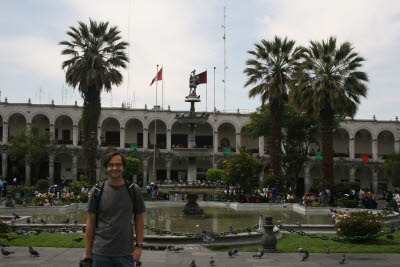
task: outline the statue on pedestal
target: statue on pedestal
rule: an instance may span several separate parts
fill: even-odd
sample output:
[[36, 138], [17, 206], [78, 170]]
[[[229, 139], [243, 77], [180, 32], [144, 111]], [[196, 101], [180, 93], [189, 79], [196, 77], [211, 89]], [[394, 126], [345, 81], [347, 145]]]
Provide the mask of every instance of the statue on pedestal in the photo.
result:
[[196, 70], [193, 70], [191, 73], [189, 80], [189, 85], [190, 91], [189, 95], [196, 95], [196, 90], [197, 86], [200, 82], [200, 77], [195, 74]]

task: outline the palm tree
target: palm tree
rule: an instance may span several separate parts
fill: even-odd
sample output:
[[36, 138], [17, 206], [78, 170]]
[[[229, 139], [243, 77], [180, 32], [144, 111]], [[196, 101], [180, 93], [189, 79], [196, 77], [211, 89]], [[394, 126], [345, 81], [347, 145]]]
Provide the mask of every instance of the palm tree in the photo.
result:
[[[101, 110], [101, 91], [104, 90], [108, 92], [112, 90], [112, 85], [119, 85], [123, 82], [123, 77], [118, 68], [125, 68], [129, 60], [124, 50], [129, 46], [127, 42], [120, 41], [121, 37], [117, 26], [109, 26], [109, 22], [97, 22], [89, 19], [89, 25], [78, 21], [79, 27], [70, 26], [66, 34], [71, 37], [71, 41], [63, 41], [58, 44], [67, 47], [60, 53], [70, 58], [62, 63], [62, 67], [66, 72], [66, 82], [73, 87], [77, 87], [82, 96], [84, 101], [83, 105], [82, 118], [83, 133], [88, 140], [92, 132], [94, 132], [97, 141], [97, 128]], [[88, 157], [88, 146], [85, 146], [84, 153]], [[94, 163], [86, 162], [87, 169], [92, 164], [96, 164], [94, 159]]]
[[281, 149], [280, 145], [281, 141], [281, 116], [284, 105], [288, 99], [288, 86], [293, 64], [293, 54], [298, 50], [294, 48], [295, 42], [286, 38], [282, 40], [280, 37], [275, 36], [272, 41], [261, 40], [261, 43], [254, 44], [255, 49], [247, 52], [254, 57], [246, 61], [247, 68], [243, 72], [249, 77], [244, 86], [254, 85], [249, 92], [249, 99], [260, 95], [262, 107], [268, 100], [271, 117], [271, 134], [269, 140], [271, 151], [270, 171], [274, 174], [280, 177], [281, 170], [280, 153]]
[[351, 43], [345, 42], [338, 47], [336, 42], [336, 38], [330, 37], [327, 41], [321, 40], [323, 42], [311, 41], [309, 48], [300, 48], [297, 56], [299, 60], [295, 68], [292, 79], [292, 89], [290, 95], [290, 100], [299, 110], [315, 116], [321, 123], [322, 147], [322, 163], [323, 185], [328, 188], [333, 189], [333, 138], [334, 118], [339, 117], [348, 116], [353, 117], [357, 110], [357, 106], [360, 102], [360, 97], [365, 97], [367, 92], [366, 82], [368, 82], [368, 77], [366, 73], [359, 70], [365, 60], [355, 52]]

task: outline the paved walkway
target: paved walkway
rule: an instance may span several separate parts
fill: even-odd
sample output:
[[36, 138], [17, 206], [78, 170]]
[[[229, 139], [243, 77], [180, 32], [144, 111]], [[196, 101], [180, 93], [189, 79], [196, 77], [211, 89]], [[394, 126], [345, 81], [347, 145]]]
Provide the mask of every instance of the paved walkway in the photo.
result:
[[[297, 253], [273, 253], [265, 254], [262, 259], [256, 259], [251, 256], [255, 253], [239, 251], [238, 256], [231, 258], [224, 252], [212, 252], [205, 248], [198, 246], [186, 246], [184, 251], [178, 253], [166, 251], [150, 251], [144, 250], [141, 261], [144, 267], [179, 266], [189, 266], [189, 263], [194, 259], [197, 266], [209, 266], [209, 260], [212, 256], [216, 261], [215, 266], [243, 267], [254, 266], [291, 266], [338, 266], [341, 254], [332, 253], [328, 255], [319, 253], [311, 254], [309, 260], [305, 262], [300, 261], [301, 255]], [[7, 249], [15, 252], [11, 257], [0, 257], [0, 266], [42, 266], [40, 267], [53, 266], [61, 267], [68, 266], [77, 266], [83, 254], [83, 249], [79, 248], [55, 248], [39, 247], [35, 248], [40, 254], [40, 258], [32, 257], [29, 255], [27, 247], [12, 247]], [[375, 266], [399, 266], [400, 260], [400, 254], [360, 254], [346, 254], [346, 266], [353, 266], [372, 267]]]

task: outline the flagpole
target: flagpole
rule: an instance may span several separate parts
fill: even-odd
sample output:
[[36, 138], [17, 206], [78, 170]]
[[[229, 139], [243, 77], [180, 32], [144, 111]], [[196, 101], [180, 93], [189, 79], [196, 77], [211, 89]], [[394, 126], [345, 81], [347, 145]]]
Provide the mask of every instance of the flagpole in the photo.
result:
[[214, 67], [214, 113], [215, 111], [215, 106], [216, 108], [215, 103], [215, 75], [216, 67]]
[[156, 80], [156, 104], [154, 108], [155, 125], [154, 138], [154, 146], [153, 163], [153, 175], [152, 180], [153, 178], [155, 183], [156, 181], [155, 165], [156, 157], [156, 147], [157, 143], [156, 137], [157, 133], [156, 126], [157, 122], [156, 111], [157, 103], [158, 105], [157, 99], [158, 81], [158, 67], [159, 65], [157, 63]]
[[[208, 96], [208, 91], [207, 93], [208, 89], [208, 81], [207, 79], [206, 86], [206, 113], [207, 111], [207, 104], [208, 106], [207, 102]], [[207, 72], [207, 67], [206, 69], [206, 74]]]

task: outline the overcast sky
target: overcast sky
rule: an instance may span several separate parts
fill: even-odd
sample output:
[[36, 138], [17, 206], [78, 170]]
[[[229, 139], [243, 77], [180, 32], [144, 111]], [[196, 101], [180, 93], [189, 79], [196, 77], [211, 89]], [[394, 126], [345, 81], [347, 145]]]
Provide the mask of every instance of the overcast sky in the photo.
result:
[[[224, 110], [224, 45], [223, 40], [224, 0], [96, 0], [18, 0], [2, 0], [0, 12], [0, 79], [1, 101], [7, 96], [9, 102], [26, 102], [30, 97], [33, 103], [49, 103], [52, 98], [56, 104], [73, 104], [76, 99], [82, 105], [82, 100], [78, 91], [64, 85], [65, 75], [60, 65], [66, 58], [60, 55], [62, 48], [57, 42], [68, 39], [66, 32], [69, 26], [77, 26], [78, 21], [88, 22], [89, 18], [100, 21], [107, 21], [119, 27], [124, 40], [130, 43], [129, 54], [130, 60], [129, 69], [122, 71], [125, 80], [122, 85], [102, 95], [102, 105], [120, 107], [122, 102], [131, 101], [136, 108], [150, 107], [155, 104], [155, 85], [149, 85], [156, 73], [156, 64], [164, 66], [164, 108], [170, 105], [173, 110], [189, 110], [189, 105], [183, 101], [188, 92], [188, 81], [191, 70], [195, 69], [199, 72], [208, 70], [207, 109], [212, 111], [214, 98], [213, 68], [216, 67], [215, 84], [217, 110]], [[226, 8], [226, 59], [227, 63], [226, 92], [226, 110], [231, 111], [239, 108], [244, 112], [250, 112], [260, 105], [260, 99], [248, 99], [248, 88], [243, 88], [246, 78], [243, 72], [248, 55], [246, 51], [262, 39], [270, 39], [275, 35], [294, 39], [298, 45], [307, 45], [309, 41], [326, 39], [333, 34], [339, 42], [352, 41], [356, 51], [367, 59], [362, 70], [368, 73], [370, 79], [367, 99], [363, 99], [355, 118], [370, 119], [375, 115], [377, 119], [394, 120], [395, 116], [399, 116], [400, 84], [400, 1], [364, 0], [337, 0], [333, 1], [313, 0], [289, 1], [243, 0], [228, 0]], [[206, 110], [206, 85], [201, 85], [196, 89], [202, 100], [197, 106], [197, 110]], [[161, 83], [158, 88], [158, 104], [161, 105]], [[63, 96], [62, 87], [66, 88]]]

